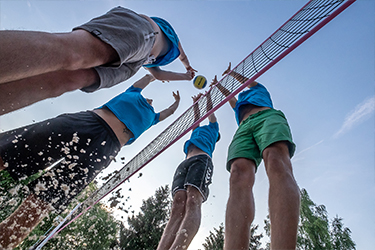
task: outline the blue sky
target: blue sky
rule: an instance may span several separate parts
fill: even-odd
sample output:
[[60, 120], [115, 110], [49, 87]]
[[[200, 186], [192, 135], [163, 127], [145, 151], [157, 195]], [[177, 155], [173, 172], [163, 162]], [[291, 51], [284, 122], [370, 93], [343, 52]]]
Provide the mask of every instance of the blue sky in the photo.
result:
[[[331, 219], [337, 215], [343, 218], [344, 225], [350, 228], [358, 249], [371, 249], [375, 244], [375, 218], [373, 214], [375, 206], [374, 132], [375, 94], [375, 50], [375, 2], [370, 0], [358, 0], [299, 47], [258, 79], [270, 91], [275, 108], [285, 113], [291, 127], [297, 150], [292, 162], [296, 179], [300, 187], [306, 189], [314, 203], [325, 205]], [[0, 29], [35, 30], [50, 32], [69, 32], [72, 28], [106, 12], [111, 8], [120, 5], [150, 16], [159, 16], [168, 20], [174, 27], [188, 56], [192, 66], [209, 80], [216, 74], [220, 75], [230, 62], [235, 65], [251, 52], [307, 2], [302, 0], [230, 1], [37, 1], [0, 1]], [[220, 126], [222, 138], [218, 144], [213, 156], [215, 168], [209, 199], [202, 207], [203, 214], [201, 227], [190, 248], [198, 250], [210, 230], [224, 222], [225, 209], [229, 188], [228, 184], [229, 174], [225, 169], [227, 148], [237, 127], [232, 110], [227, 103], [216, 112]], [[92, 109], [99, 106], [122, 91], [147, 72], [142, 69], [131, 79], [115, 87], [90, 94], [76, 91], [43, 101], [18, 111], [0, 117], [0, 130], [3, 131], [46, 119], [62, 113]], [[141, 178], [133, 177], [122, 186], [124, 195], [130, 197], [127, 207], [131, 205], [137, 212], [142, 200], [154, 194], [157, 187], [171, 183], [175, 168], [185, 158], [181, 148], [189, 133], [143, 169]], [[124, 147], [117, 157], [118, 161], [110, 166], [108, 171], [122, 168], [120, 157], [125, 157], [125, 163], [132, 158], [192, 104], [190, 97], [198, 92], [189, 81], [164, 83], [155, 81], [144, 91], [144, 95], [153, 99], [155, 110], [159, 111], [173, 103], [172, 91], [180, 90], [181, 105], [174, 115], [143, 134], [132, 146]], [[254, 191], [256, 202], [256, 216], [254, 223], [263, 228], [263, 221], [267, 214], [268, 181], [262, 163], [257, 173]], [[184, 66], [178, 61], [169, 65], [164, 69], [183, 72]]]

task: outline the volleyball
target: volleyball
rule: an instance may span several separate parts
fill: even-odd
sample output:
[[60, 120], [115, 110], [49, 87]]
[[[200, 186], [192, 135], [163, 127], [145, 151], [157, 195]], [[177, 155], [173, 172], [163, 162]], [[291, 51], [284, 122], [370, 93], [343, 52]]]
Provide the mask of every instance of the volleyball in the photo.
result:
[[193, 81], [194, 87], [198, 88], [196, 89], [201, 89], [205, 88], [205, 87], [207, 84], [207, 80], [204, 76], [200, 75], [199, 75], [195, 77]]

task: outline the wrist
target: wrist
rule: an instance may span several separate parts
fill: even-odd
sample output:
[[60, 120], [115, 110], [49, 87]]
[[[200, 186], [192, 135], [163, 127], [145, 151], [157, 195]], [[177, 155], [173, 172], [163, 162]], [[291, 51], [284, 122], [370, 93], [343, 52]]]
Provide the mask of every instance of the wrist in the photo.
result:
[[152, 74], [148, 74], [146, 75], [148, 80], [151, 81], [155, 80], [155, 78]]

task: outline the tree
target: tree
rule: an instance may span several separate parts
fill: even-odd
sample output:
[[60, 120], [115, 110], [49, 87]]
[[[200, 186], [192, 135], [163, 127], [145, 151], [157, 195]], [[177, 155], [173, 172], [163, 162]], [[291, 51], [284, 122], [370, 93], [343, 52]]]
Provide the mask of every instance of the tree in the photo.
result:
[[[351, 232], [349, 228], [344, 227], [342, 221], [343, 219], [336, 216], [330, 224], [327, 211], [325, 205], [316, 205], [310, 198], [306, 190], [302, 188], [301, 193], [300, 222], [297, 238], [297, 250], [350, 250], [355, 249], [355, 244], [350, 235]], [[269, 216], [266, 217], [264, 230], [265, 229], [267, 235], [270, 236], [270, 225]], [[267, 245], [267, 249], [269, 249], [269, 242]]]
[[23, 180], [17, 181], [12, 178], [7, 171], [0, 171], [0, 222], [5, 219], [14, 212], [21, 203], [24, 198], [28, 196], [29, 191], [26, 185], [40, 176], [44, 172], [39, 172]]
[[258, 230], [259, 225], [254, 226], [253, 224], [250, 229], [251, 231], [250, 230], [251, 236], [250, 234], [249, 250], [263, 250], [263, 248], [261, 248], [261, 241], [259, 241], [263, 238], [263, 234], [255, 235], [257, 228]]
[[103, 208], [101, 204], [97, 204], [92, 208], [83, 216], [63, 230], [53, 239], [51, 239], [45, 247], [47, 249], [83, 249], [87, 250], [96, 249], [110, 249], [116, 239], [116, 235], [118, 231], [119, 224], [107, 210]]
[[[97, 204], [81, 217], [59, 233], [44, 246], [45, 249], [120, 249], [156, 249], [157, 246], [168, 220], [171, 205], [169, 185], [157, 189], [154, 195], [143, 202], [140, 214], [128, 218], [128, 229], [121, 222], [115, 219], [107, 207], [100, 203]], [[23, 196], [28, 195], [27, 191], [23, 188], [26, 184], [39, 176], [39, 174], [21, 182], [14, 181], [5, 171], [1, 171], [0, 174], [0, 208], [5, 208], [0, 211], [0, 221], [7, 217], [18, 205], [22, 200]], [[48, 235], [48, 231], [54, 228], [58, 223], [54, 222], [56, 214], [52, 213], [43, 220], [16, 249], [23, 250], [29, 249], [37, 242], [44, 239], [44, 235]], [[93, 192], [97, 189], [96, 185], [93, 181], [69, 206], [68, 212], [79, 202], [83, 201]], [[119, 199], [123, 198], [117, 191], [114, 197], [109, 199], [111, 209], [119, 204]], [[63, 213], [61, 217], [65, 217], [69, 213]]]
[[328, 249], [332, 249], [331, 245], [329, 229], [329, 223], [326, 208], [324, 205], [317, 206], [310, 198], [306, 190], [302, 188], [301, 193], [300, 222], [300, 225], [298, 230], [297, 249], [312, 250]]
[[142, 202], [141, 211], [137, 216], [128, 217], [127, 223], [128, 227], [121, 225], [120, 234], [120, 245], [121, 249], [127, 249], [131, 250], [135, 249], [139, 250], [148, 249], [156, 249], [168, 220], [171, 207], [170, 190], [167, 184], [165, 187], [161, 187], [155, 191], [155, 195], [150, 197]]
[[[43, 249], [83, 249], [87, 250], [96, 249], [110, 249], [117, 242], [116, 239], [119, 229], [119, 223], [105, 207], [100, 203], [98, 203], [87, 212], [70, 225], [65, 228], [53, 238], [49, 240]], [[57, 215], [53, 213], [46, 218], [30, 233], [29, 237], [20, 244], [17, 249], [29, 249], [42, 236], [50, 230], [59, 223], [54, 223], [54, 219]], [[81, 193], [69, 206], [69, 213], [73, 208], [74, 206], [83, 201], [88, 197], [88, 195], [97, 189], [96, 183], [92, 182]], [[66, 217], [68, 213], [63, 213], [61, 217]]]
[[[205, 250], [214, 250], [223, 249], [224, 245], [224, 235], [225, 235], [223, 223], [221, 223], [219, 227], [219, 229], [214, 228], [214, 232], [210, 231], [210, 235], [205, 239], [205, 243], [203, 243], [203, 246]], [[257, 229], [258, 229], [258, 225], [252, 225], [250, 229], [250, 231], [249, 250], [264, 250], [259, 246], [261, 246], [261, 242], [260, 241], [263, 236], [262, 234], [257, 235], [255, 234]]]
[[355, 249], [355, 244], [353, 240], [351, 239], [350, 234], [351, 232], [349, 228], [343, 227], [342, 218], [340, 218], [336, 215], [332, 222], [331, 238], [332, 246], [334, 250], [348, 250]]
[[219, 227], [219, 229], [214, 228], [214, 232], [210, 231], [210, 235], [205, 239], [205, 243], [203, 243], [203, 246], [205, 250], [212, 250], [223, 249], [224, 245], [224, 227], [222, 222]]

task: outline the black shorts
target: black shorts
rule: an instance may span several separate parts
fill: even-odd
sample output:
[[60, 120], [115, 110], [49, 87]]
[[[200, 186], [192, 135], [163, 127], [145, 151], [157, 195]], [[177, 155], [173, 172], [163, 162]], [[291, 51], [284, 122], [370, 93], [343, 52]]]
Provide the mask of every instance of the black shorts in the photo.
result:
[[0, 134], [0, 155], [4, 162], [6, 169], [14, 180], [18, 180], [27, 177], [45, 169], [61, 159], [60, 163], [49, 170], [43, 175], [28, 185], [29, 190], [38, 197], [52, 205], [57, 211], [61, 212], [70, 202], [77, 195], [94, 179], [101, 170], [107, 167], [117, 154], [121, 148], [121, 146], [115, 134], [106, 122], [94, 112], [87, 111], [73, 114], [64, 114], [48, 120], [23, 127]]
[[203, 203], [207, 200], [209, 194], [209, 190], [208, 186], [212, 183], [213, 167], [212, 159], [206, 154], [202, 154], [194, 156], [183, 161], [177, 168], [173, 179], [172, 188], [172, 196], [174, 196], [177, 191], [182, 190], [186, 190], [188, 186], [193, 186], [199, 190], [203, 197]]

